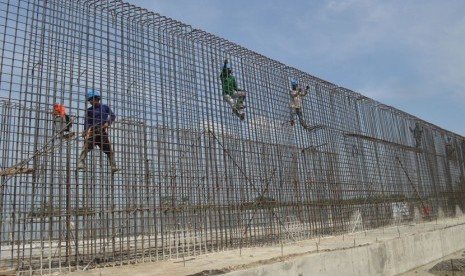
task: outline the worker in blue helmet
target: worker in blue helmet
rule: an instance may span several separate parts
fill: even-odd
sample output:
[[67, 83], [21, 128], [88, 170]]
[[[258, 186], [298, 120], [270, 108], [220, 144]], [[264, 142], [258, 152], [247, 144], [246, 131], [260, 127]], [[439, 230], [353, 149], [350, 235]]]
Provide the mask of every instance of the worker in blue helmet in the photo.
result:
[[299, 121], [301, 125], [304, 129], [309, 129], [309, 128], [304, 119], [303, 120], [302, 108], [302, 102], [303, 98], [307, 95], [309, 89], [308, 85], [304, 91], [299, 85], [299, 83], [296, 79], [292, 79], [291, 81], [290, 100], [291, 98], [290, 107], [290, 122], [291, 126], [294, 126], [294, 121], [295, 115], [297, 115], [299, 119]]
[[77, 170], [82, 170], [86, 167], [84, 162], [88, 152], [92, 150], [96, 144], [106, 155], [110, 164], [112, 174], [120, 170], [116, 166], [114, 154], [109, 138], [108, 129], [115, 120], [116, 116], [108, 106], [100, 102], [101, 98], [100, 93], [94, 90], [90, 90], [87, 94], [87, 100], [90, 106], [87, 110], [83, 134], [85, 138], [84, 146], [79, 159], [77, 167]]
[[223, 95], [224, 100], [230, 105], [232, 109], [234, 114], [238, 116], [242, 120], [244, 120], [245, 116], [244, 110], [245, 106], [245, 102], [246, 92], [243, 90], [238, 88], [237, 83], [232, 73], [231, 65], [226, 58], [220, 76], [221, 81], [222, 85]]

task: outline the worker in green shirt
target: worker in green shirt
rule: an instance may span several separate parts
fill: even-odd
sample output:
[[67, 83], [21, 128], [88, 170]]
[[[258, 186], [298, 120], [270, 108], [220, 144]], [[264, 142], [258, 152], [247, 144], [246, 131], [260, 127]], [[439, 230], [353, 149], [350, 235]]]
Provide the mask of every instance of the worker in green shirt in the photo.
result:
[[227, 103], [232, 107], [233, 113], [237, 116], [242, 120], [246, 119], [245, 118], [244, 108], [245, 108], [244, 102], [245, 100], [246, 94], [244, 90], [238, 89], [236, 80], [232, 74], [231, 66], [227, 60], [225, 60], [220, 76], [221, 80], [223, 93], [223, 97]]

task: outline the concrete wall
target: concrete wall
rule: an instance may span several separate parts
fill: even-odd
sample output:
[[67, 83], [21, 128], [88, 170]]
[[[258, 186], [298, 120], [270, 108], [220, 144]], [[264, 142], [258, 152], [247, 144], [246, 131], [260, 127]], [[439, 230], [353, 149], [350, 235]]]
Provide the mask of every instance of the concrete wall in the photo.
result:
[[241, 275], [248, 275], [252, 276], [265, 275], [345, 275], [396, 275], [439, 259], [465, 248], [465, 224], [458, 225], [427, 232], [414, 234], [358, 247], [337, 250], [312, 254], [282, 262], [253, 268], [247, 270], [237, 271], [226, 274], [230, 276]]

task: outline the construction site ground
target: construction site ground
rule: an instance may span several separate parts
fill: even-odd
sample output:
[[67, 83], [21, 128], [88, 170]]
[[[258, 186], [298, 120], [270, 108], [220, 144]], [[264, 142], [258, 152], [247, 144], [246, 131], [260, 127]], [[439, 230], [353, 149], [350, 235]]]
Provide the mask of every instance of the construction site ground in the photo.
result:
[[444, 276], [448, 275], [453, 276], [465, 276], [465, 266], [462, 265], [465, 261], [465, 248], [454, 253], [434, 261], [401, 274], [398, 276]]

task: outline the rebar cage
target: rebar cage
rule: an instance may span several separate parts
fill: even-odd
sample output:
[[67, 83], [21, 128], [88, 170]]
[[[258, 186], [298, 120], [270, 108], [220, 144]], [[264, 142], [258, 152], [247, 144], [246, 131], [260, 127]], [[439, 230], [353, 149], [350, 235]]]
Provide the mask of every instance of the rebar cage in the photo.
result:
[[[413, 116], [283, 64], [218, 37], [180, 22], [117, 0], [0, 0], [0, 149], [1, 153], [0, 252], [1, 266], [10, 266], [24, 273], [49, 273], [58, 269], [80, 268], [190, 256], [220, 250], [277, 243], [374, 228], [442, 215], [453, 216], [464, 209], [465, 185], [464, 169], [465, 139]], [[52, 112], [54, 103], [61, 103], [68, 109], [73, 125], [71, 130], [77, 134], [83, 131], [87, 105], [86, 94], [89, 90], [98, 91], [118, 117], [108, 130], [120, 172], [112, 174], [104, 155], [97, 149], [89, 153], [85, 171], [76, 171], [76, 165], [84, 140], [78, 135], [65, 140], [57, 130]], [[220, 75], [224, 59], [228, 59], [239, 86], [246, 91], [246, 118], [242, 122], [223, 99]], [[296, 79], [310, 91], [303, 99], [302, 116], [311, 127], [304, 129], [300, 123], [290, 124], [290, 79]]]

